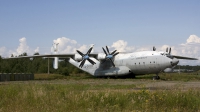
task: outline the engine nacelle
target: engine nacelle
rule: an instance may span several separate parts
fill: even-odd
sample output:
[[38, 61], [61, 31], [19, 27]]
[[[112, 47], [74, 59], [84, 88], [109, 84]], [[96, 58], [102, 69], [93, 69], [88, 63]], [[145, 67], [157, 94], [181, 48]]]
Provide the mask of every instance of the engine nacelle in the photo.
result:
[[75, 54], [74, 56], [74, 60], [79, 61], [83, 60], [82, 59], [82, 56], [78, 54]]
[[58, 57], [54, 57], [53, 66], [54, 69], [58, 69], [58, 59], [59, 61]]
[[103, 53], [99, 53], [97, 57], [98, 60], [104, 60], [106, 56], [107, 55]]
[[163, 71], [166, 73], [171, 73], [175, 70], [172, 68], [167, 68]]
[[117, 66], [119, 67], [114, 67], [107, 69], [101, 70], [103, 69], [97, 69], [94, 74], [94, 76], [121, 76], [126, 75], [130, 73], [130, 69], [126, 66]]

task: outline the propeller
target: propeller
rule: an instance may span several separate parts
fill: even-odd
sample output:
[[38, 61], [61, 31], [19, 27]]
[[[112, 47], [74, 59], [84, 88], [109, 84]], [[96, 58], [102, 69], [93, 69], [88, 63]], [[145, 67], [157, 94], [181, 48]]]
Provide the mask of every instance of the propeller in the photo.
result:
[[171, 46], [169, 50], [169, 55], [171, 55]]
[[93, 48], [94, 47], [91, 47], [86, 54], [84, 54], [78, 50], [76, 51], [82, 56], [82, 60], [79, 66], [81, 69], [85, 63], [86, 60], [88, 60], [92, 65], [97, 64], [92, 60], [90, 59], [89, 55]]
[[[106, 60], [110, 60], [113, 66], [115, 67], [115, 65], [112, 59], [117, 55], [120, 53], [118, 52], [116, 53], [117, 50], [114, 50], [111, 54], [109, 51], [108, 47], [106, 45], [106, 50], [102, 47], [103, 50], [106, 55]], [[105, 62], [104, 60], [103, 64]], [[106, 51], [107, 49], [107, 53]]]
[[168, 46], [166, 49], [166, 52], [168, 52]]
[[169, 55], [171, 55], [171, 48], [170, 46], [169, 51], [168, 53], [168, 48], [167, 46], [166, 51], [168, 54]]
[[168, 57], [172, 59], [173, 57], [171, 54], [171, 47], [170, 47], [168, 52], [168, 48], [167, 46], [166, 51], [168, 54], [166, 54], [167, 56]]

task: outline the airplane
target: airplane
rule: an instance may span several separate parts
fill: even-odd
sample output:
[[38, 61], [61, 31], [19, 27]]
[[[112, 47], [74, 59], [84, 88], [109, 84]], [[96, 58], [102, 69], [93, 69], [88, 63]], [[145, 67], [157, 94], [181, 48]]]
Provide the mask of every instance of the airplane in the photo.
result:
[[[167, 47], [166, 52], [160, 51], [156, 51], [156, 47], [153, 47], [153, 51], [144, 51], [128, 53], [117, 52], [117, 50], [110, 52], [110, 51], [107, 45], [106, 47], [106, 51], [102, 46], [103, 53], [91, 53], [93, 46], [91, 46], [87, 52], [86, 54], [82, 53], [81, 51], [77, 50], [77, 53], [71, 54], [55, 54], [57, 53], [46, 55], [36, 55], [30, 56], [12, 57], [7, 59], [18, 58], [32, 58], [41, 57], [50, 58], [54, 58], [54, 65], [57, 65], [58, 65], [58, 59], [68, 58], [69, 63], [70, 63], [80, 69], [96, 77], [117, 77], [131, 75], [135, 78], [135, 75], [154, 74], [157, 76], [153, 76], [153, 80], [157, 80], [160, 79], [159, 74], [161, 72], [167, 69], [173, 68], [175, 66], [179, 63], [178, 59], [197, 60], [199, 60], [197, 58], [193, 58], [180, 56], [172, 55], [171, 52], [171, 48], [170, 48], [168, 53], [168, 49]], [[55, 69], [59, 68], [56, 66]]]

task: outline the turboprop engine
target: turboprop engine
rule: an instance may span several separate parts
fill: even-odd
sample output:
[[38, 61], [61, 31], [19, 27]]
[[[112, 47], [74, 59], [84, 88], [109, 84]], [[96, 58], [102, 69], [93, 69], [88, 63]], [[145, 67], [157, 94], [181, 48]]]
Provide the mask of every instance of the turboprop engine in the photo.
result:
[[163, 71], [166, 73], [172, 73], [174, 70], [174, 68], [167, 68]]
[[106, 54], [103, 53], [99, 53], [97, 57], [98, 60], [102, 60], [106, 59]]
[[75, 54], [74, 56], [74, 60], [77, 61], [81, 61], [82, 60], [82, 56], [78, 54]]
[[54, 57], [53, 66], [54, 69], [58, 69], [58, 57]]

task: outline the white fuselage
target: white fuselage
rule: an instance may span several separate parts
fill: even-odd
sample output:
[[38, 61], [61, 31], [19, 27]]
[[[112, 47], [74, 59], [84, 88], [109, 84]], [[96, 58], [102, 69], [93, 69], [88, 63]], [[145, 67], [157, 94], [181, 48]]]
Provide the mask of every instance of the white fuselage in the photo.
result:
[[[125, 53], [121, 53], [116, 56], [114, 60], [115, 67], [114, 68], [109, 60], [108, 60], [103, 63], [101, 63], [101, 60], [98, 60], [94, 58], [90, 58], [97, 64], [93, 65], [86, 61], [85, 65], [81, 68], [79, 68], [95, 76], [113, 76], [126, 75], [130, 73], [136, 74], [150, 74], [154, 73], [156, 74], [163, 70], [167, 68], [173, 67], [172, 63], [173, 61], [173, 64], [178, 64], [178, 60], [171, 59], [169, 58], [163, 53], [155, 51], [141, 51], [143, 52]], [[77, 62], [72, 59], [71, 59], [68, 61], [77, 67], [79, 66], [80, 62]]]
[[138, 52], [127, 54], [119, 54], [119, 55], [116, 59], [115, 64], [116, 62], [116, 66], [126, 66], [135, 74], [143, 74], [158, 73], [166, 68], [171, 67], [171, 63], [170, 63], [172, 59], [169, 58], [164, 55], [161, 55], [160, 53], [153, 51], [144, 51], [142, 52]]

